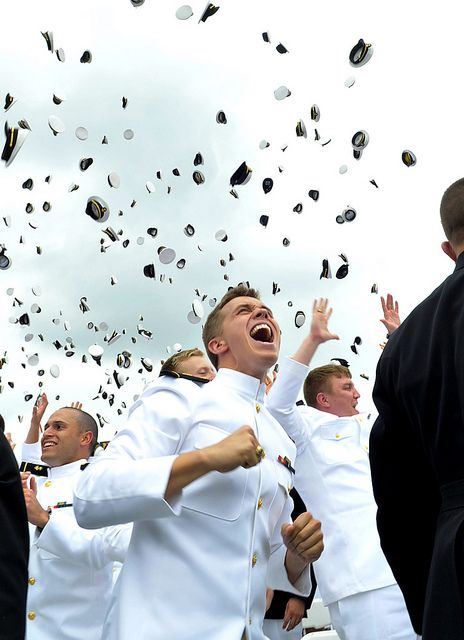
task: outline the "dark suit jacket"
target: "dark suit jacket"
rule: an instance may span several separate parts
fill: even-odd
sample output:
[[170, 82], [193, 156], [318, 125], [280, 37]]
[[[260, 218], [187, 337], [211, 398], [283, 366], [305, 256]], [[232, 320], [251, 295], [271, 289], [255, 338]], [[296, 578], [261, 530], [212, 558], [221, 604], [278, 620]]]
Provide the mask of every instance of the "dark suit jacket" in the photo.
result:
[[378, 506], [378, 526], [382, 547], [405, 598], [414, 628], [426, 640], [463, 640], [464, 636], [464, 378], [464, 252], [458, 258], [455, 270], [435, 291], [416, 308], [391, 337], [379, 361], [373, 395], [379, 414], [371, 434], [370, 456], [374, 493]]
[[28, 573], [29, 540], [27, 516], [22, 488], [17, 463], [10, 446], [2, 432], [0, 432], [0, 640], [23, 640], [25, 633], [25, 615]]

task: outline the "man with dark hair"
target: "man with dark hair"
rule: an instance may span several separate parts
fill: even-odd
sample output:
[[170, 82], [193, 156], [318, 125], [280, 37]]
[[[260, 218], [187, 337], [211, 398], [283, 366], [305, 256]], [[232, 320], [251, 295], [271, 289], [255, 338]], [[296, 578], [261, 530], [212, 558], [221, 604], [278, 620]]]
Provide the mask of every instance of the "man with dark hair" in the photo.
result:
[[[18, 467], [10, 445], [4, 435], [0, 432], [0, 610], [0, 640], [23, 640], [25, 632], [25, 616], [27, 585], [27, 568], [29, 548], [29, 538], [27, 524], [27, 518]], [[0, 420], [3, 424], [3, 419], [0, 415]]]
[[214, 379], [216, 372], [210, 361], [206, 358], [204, 353], [196, 347], [188, 350], [183, 350], [170, 356], [162, 365], [160, 375], [170, 375], [174, 374], [209, 380]]
[[[332, 364], [309, 370], [308, 365], [320, 344], [339, 337], [329, 332], [328, 323], [331, 313], [326, 299], [314, 303], [310, 333], [292, 358], [281, 363], [278, 376], [268, 396], [268, 407], [294, 440], [298, 451], [295, 486], [305, 503], [322, 523], [326, 550], [314, 567], [321, 596], [330, 613], [332, 623], [341, 640], [412, 640], [417, 637], [411, 626], [403, 597], [381, 549], [376, 526], [376, 508], [371, 483], [368, 452], [369, 431], [372, 423], [369, 415], [359, 414], [357, 406], [360, 395], [355, 386], [350, 372], [346, 367]], [[391, 333], [400, 322], [391, 295], [383, 302], [384, 318]], [[308, 407], [294, 406], [304, 380], [304, 396]]]
[[291, 524], [292, 501], [289, 495], [293, 479], [294, 444], [267, 411], [264, 400], [266, 372], [277, 360], [280, 343], [280, 329], [269, 308], [247, 289], [239, 286], [227, 294], [205, 323], [204, 343], [219, 368], [215, 379], [202, 385], [183, 378], [162, 377], [148, 387], [130, 410], [127, 427], [119, 431], [103, 454], [83, 472], [75, 492], [75, 506], [78, 522], [89, 528], [134, 521], [134, 529], [125, 565], [116, 584], [113, 605], [105, 624], [103, 639], [126, 640], [136, 632], [138, 640], [164, 640], [171, 638], [222, 640], [264, 640], [263, 625], [266, 586], [304, 595], [310, 591], [308, 563], [318, 558], [323, 548], [320, 523], [305, 511]]
[[379, 361], [373, 395], [379, 414], [371, 435], [371, 461], [374, 492], [378, 507], [378, 526], [383, 549], [402, 590], [416, 631], [422, 634], [424, 640], [462, 640], [464, 634], [464, 388], [464, 179], [459, 179], [444, 192], [440, 209], [441, 221], [447, 238], [441, 248], [457, 264], [452, 274], [414, 309], [388, 343]]
[[[41, 464], [29, 462], [22, 463], [22, 479], [31, 539], [27, 609], [27, 640], [48, 640], [53, 637], [62, 640], [99, 640], [103, 622], [111, 591], [113, 561], [123, 561], [130, 534], [130, 528], [116, 528], [88, 532], [78, 526], [73, 511], [73, 488], [94, 449], [98, 431], [97, 425], [93, 417], [75, 406], [58, 409], [50, 416], [44, 428], [41, 440]], [[48, 403], [44, 394], [36, 405], [28, 438], [32, 441], [34, 432], [40, 433], [40, 421]], [[29, 460], [37, 455], [37, 442], [23, 443], [23, 456]]]

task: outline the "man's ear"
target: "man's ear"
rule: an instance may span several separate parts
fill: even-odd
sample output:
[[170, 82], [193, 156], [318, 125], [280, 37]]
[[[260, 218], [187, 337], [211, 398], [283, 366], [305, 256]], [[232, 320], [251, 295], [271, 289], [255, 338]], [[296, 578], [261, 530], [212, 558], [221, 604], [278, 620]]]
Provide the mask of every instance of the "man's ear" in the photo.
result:
[[81, 444], [84, 446], [88, 446], [92, 443], [93, 437], [93, 433], [90, 431], [86, 431], [83, 435], [81, 439]]
[[444, 241], [443, 243], [442, 241], [441, 247], [443, 251], [449, 258], [455, 262], [456, 262], [457, 258], [457, 257], [456, 253], [451, 245], [448, 241]]
[[326, 408], [330, 407], [329, 406], [329, 402], [327, 396], [323, 392], [319, 392], [316, 396], [316, 403], [320, 406]]
[[209, 341], [208, 346], [208, 350], [215, 355], [219, 356], [223, 354], [228, 351], [228, 346], [224, 339], [220, 336], [214, 338]]

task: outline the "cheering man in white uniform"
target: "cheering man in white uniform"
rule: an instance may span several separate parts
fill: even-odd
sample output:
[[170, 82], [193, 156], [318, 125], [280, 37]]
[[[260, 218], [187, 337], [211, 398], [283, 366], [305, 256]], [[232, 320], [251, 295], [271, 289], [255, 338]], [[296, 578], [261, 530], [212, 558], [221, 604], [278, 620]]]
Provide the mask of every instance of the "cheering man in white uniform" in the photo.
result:
[[[123, 561], [130, 537], [130, 525], [89, 532], [79, 527], [73, 512], [73, 488], [94, 448], [97, 434], [97, 425], [92, 416], [74, 407], [64, 407], [54, 412], [47, 421], [41, 441], [41, 463], [26, 462], [21, 465], [24, 494], [30, 529], [30, 551], [27, 608], [27, 640], [99, 640], [112, 586], [112, 573], [113, 561]], [[34, 413], [32, 431], [38, 435], [40, 421], [47, 404], [46, 397]], [[30, 441], [23, 445], [23, 454], [27, 460], [36, 458], [38, 443]]]
[[264, 640], [263, 627], [266, 586], [305, 595], [310, 591], [308, 563], [318, 558], [323, 548], [320, 524], [306, 511], [291, 525], [292, 500], [288, 495], [293, 483], [295, 446], [264, 406], [264, 375], [277, 359], [280, 342], [280, 327], [254, 290], [240, 285], [227, 293], [208, 318], [203, 331], [204, 344], [218, 372], [215, 379], [201, 386], [189, 380], [163, 377], [147, 388], [132, 408], [126, 428], [119, 431], [103, 455], [85, 470], [75, 491], [75, 507], [79, 523], [90, 528], [134, 520], [134, 529], [127, 557], [114, 592], [113, 605], [107, 617], [103, 638], [118, 640], [165, 640], [169, 638], [221, 640]]
[[[293, 357], [281, 363], [279, 374], [268, 396], [268, 407], [295, 442], [298, 450], [295, 486], [304, 501], [323, 525], [325, 550], [321, 559], [314, 567], [319, 588], [324, 604], [328, 605], [333, 626], [342, 640], [415, 640], [416, 636], [411, 625], [403, 597], [382, 551], [376, 525], [376, 505], [373, 495], [368, 454], [369, 433], [376, 416], [360, 415], [356, 407], [360, 396], [354, 385], [348, 368], [337, 365], [328, 365], [309, 371], [308, 365], [320, 343], [338, 338], [327, 329], [331, 311], [327, 309], [327, 300], [321, 299], [314, 306], [310, 333]], [[399, 324], [398, 308], [390, 294], [382, 303], [384, 314], [383, 323], [391, 333]], [[304, 381], [304, 397], [309, 406], [299, 408], [295, 404]]]

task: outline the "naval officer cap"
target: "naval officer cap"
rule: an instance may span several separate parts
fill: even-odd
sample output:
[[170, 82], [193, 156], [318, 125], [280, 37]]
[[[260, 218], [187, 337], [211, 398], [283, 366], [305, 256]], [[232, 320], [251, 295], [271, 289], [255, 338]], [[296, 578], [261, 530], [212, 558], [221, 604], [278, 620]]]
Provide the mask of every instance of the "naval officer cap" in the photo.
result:
[[4, 130], [6, 138], [1, 158], [5, 163], [6, 168], [11, 164], [21, 148], [29, 132], [27, 128], [11, 126], [11, 128], [6, 121], [5, 123]]
[[243, 185], [247, 183], [251, 178], [252, 170], [245, 161], [244, 161], [232, 175], [230, 179], [230, 185], [233, 187], [237, 185]]
[[88, 215], [94, 220], [98, 222], [104, 222], [108, 219], [109, 215], [109, 208], [107, 204], [103, 199], [98, 196], [91, 196], [87, 201], [85, 212]]
[[373, 54], [373, 46], [367, 43], [361, 38], [354, 46], [351, 50], [349, 56], [349, 61], [352, 67], [360, 67], [364, 65], [369, 61]]
[[415, 154], [410, 150], [405, 149], [402, 153], [402, 162], [408, 167], [410, 167], [415, 165], [417, 161]]

